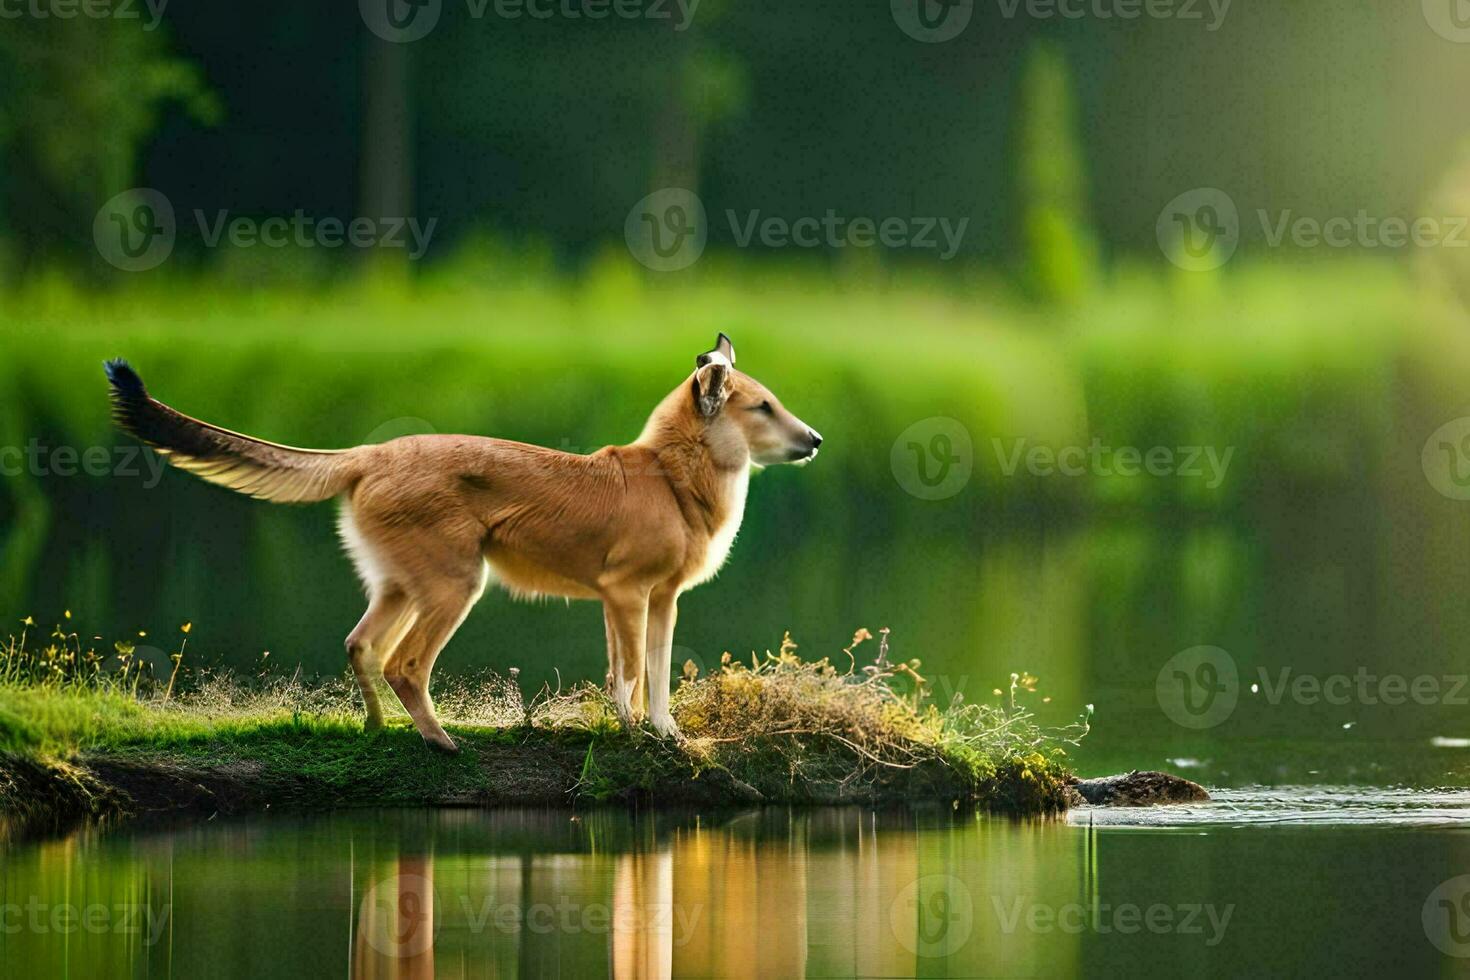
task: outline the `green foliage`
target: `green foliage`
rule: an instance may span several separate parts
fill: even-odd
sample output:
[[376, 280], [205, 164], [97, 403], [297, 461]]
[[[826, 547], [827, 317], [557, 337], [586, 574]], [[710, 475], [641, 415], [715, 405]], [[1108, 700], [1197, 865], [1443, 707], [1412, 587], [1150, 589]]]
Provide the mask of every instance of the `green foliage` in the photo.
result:
[[[61, 19], [53, 16], [11, 25], [0, 34], [0, 153], [5, 161], [5, 194], [11, 209], [36, 209], [36, 213], [10, 214], [8, 223], [24, 236], [37, 234], [51, 222], [59, 223], [49, 231], [64, 242], [78, 238], [76, 231], [90, 228], [93, 214], [105, 200], [135, 185], [143, 142], [155, 132], [165, 105], [178, 105], [196, 121], [211, 125], [222, 118], [222, 106], [207, 87], [198, 66], [171, 53], [167, 29], [141, 29], [137, 21], [86, 16]], [[60, 215], [42, 210], [41, 201], [55, 202], [63, 209]]]
[[749, 97], [749, 82], [743, 65], [728, 54], [716, 49], [698, 48], [680, 64], [683, 74], [682, 83], [678, 88], [678, 97], [684, 100], [687, 109], [701, 126], [717, 123], [743, 112]]
[[[1045, 332], [1016, 310], [950, 302], [933, 282], [849, 284], [710, 256], [698, 281], [646, 281], [612, 251], [578, 282], [558, 279], [539, 255], [516, 265], [514, 250], [495, 250], [482, 282], [474, 260], [394, 288], [369, 281], [245, 290], [190, 276], [139, 277], [100, 295], [48, 276], [0, 296], [11, 329], [0, 371], [0, 447], [104, 447], [120, 465], [133, 443], [109, 423], [100, 361], [127, 355], [158, 397], [197, 417], [284, 443], [329, 448], [411, 431], [480, 433], [584, 451], [635, 437], [652, 405], [682, 380], [719, 329], [734, 336], [742, 364], [828, 439], [814, 466], [768, 469], [754, 478], [740, 541], [719, 580], [685, 597], [677, 642], [709, 661], [732, 642], [747, 648], [787, 626], [797, 608], [808, 636], [831, 643], [870, 611], [901, 631], [904, 652], [955, 678], [1003, 671], [979, 652], [1020, 650], [1062, 704], [1094, 699], [1071, 658], [1089, 617], [1137, 607], [1159, 587], [1126, 571], [1159, 566], [1159, 553], [1178, 549], [1166, 530], [1197, 519], [1241, 529], [1289, 524], [1329, 506], [1378, 508], [1383, 530], [1421, 526], [1437, 552], [1435, 581], [1413, 591], [1453, 617], [1464, 528], [1402, 454], [1459, 412], [1470, 353], [1461, 321], [1445, 316], [1389, 268], [1345, 263], [1279, 272], [1245, 264], [1228, 270], [1229, 302], [1136, 274], [1076, 309], [1050, 314]], [[57, 615], [67, 604], [112, 636], [183, 614], [196, 622], [209, 649], [237, 669], [251, 667], [263, 648], [310, 675], [342, 669], [341, 640], [362, 612], [362, 595], [339, 551], [332, 507], [271, 508], [132, 458], [133, 472], [67, 475], [23, 466], [0, 482], [3, 608]], [[522, 667], [529, 683], [602, 676], [601, 620], [592, 605], [551, 610], [490, 595], [457, 636], [444, 662], [451, 669]], [[1086, 446], [1095, 438], [1109, 446], [1234, 448], [1232, 467], [1221, 483], [1094, 472], [1068, 479], [1003, 468], [1016, 446]], [[959, 420], [972, 440], [973, 473], [961, 493], [941, 502], [916, 499], [895, 478], [890, 451], [905, 429], [935, 415]], [[1046, 594], [1036, 593], [1034, 552], [993, 538], [1043, 523], [1054, 536], [1120, 521], [1158, 530], [1104, 535], [1127, 549], [1086, 547], [1072, 572], [1053, 562]], [[1242, 575], [1246, 543], [1184, 551], [1203, 601], [1219, 616], [1218, 588]], [[1002, 624], [1033, 622], [1041, 600], [1057, 624], [1045, 643]], [[1102, 608], [1085, 607], [1081, 582], [1097, 580]], [[1384, 479], [1406, 471], [1418, 486], [1391, 493]], [[1382, 547], [1421, 550], [1397, 532]], [[973, 648], [954, 645], [955, 633], [983, 638]], [[1390, 603], [1379, 618], [1406, 615]]]
[[1418, 213], [1436, 222], [1436, 232], [1457, 239], [1459, 246], [1447, 241], [1438, 247], [1417, 248], [1415, 260], [1421, 280], [1431, 288], [1454, 299], [1464, 310], [1470, 310], [1470, 257], [1466, 257], [1465, 230], [1454, 231], [1470, 214], [1470, 139], [1462, 139], [1447, 168], [1431, 191]]
[[1065, 59], [1057, 48], [1040, 42], [1029, 52], [1021, 79], [1018, 185], [1025, 281], [1035, 298], [1045, 302], [1076, 303], [1098, 284], [1098, 242], [1090, 224], [1083, 149], [1078, 137], [1076, 109]]

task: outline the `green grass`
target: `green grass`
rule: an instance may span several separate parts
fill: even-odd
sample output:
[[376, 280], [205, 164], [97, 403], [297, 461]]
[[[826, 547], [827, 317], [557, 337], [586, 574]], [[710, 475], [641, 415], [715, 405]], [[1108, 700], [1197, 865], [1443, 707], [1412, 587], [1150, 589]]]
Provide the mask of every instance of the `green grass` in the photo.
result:
[[[395, 417], [425, 419], [441, 431], [464, 429], [588, 448], [636, 435], [649, 409], [721, 330], [734, 336], [742, 361], [840, 446], [877, 430], [892, 438], [917, 419], [946, 413], [980, 432], [1059, 445], [1101, 434], [1114, 445], [1174, 445], [1187, 438], [1251, 451], [1262, 467], [1288, 475], [1313, 472], [1318, 465], [1271, 436], [1312, 409], [1335, 434], [1360, 437], [1382, 429], [1384, 397], [1405, 357], [1470, 365], [1461, 317], [1419, 292], [1391, 265], [1341, 263], [1283, 271], [1249, 266], [1226, 275], [1171, 280], [1125, 274], [1074, 310], [1026, 308], [964, 282], [877, 277], [851, 282], [757, 266], [717, 266], [698, 278], [647, 279], [612, 256], [573, 282], [547, 273], [497, 279], [489, 269], [456, 266], [413, 283], [347, 281], [325, 286], [251, 288], [207, 278], [148, 278], [103, 294], [43, 276], [0, 300], [13, 327], [0, 377], [18, 432], [46, 427], [84, 446], [111, 435], [97, 369], [104, 356], [130, 356], [160, 395], [199, 411], [228, 409], [234, 426], [296, 444], [352, 444]], [[1222, 508], [1240, 502], [1240, 488], [1178, 490], [1173, 484], [1101, 477], [1068, 485], [1078, 504], [1179, 502]], [[994, 453], [978, 452], [976, 464], [987, 488], [1021, 496], [1045, 494], [1056, 481], [1006, 479]]]
[[[586, 684], [524, 698], [512, 678], [489, 675], [451, 682], [437, 695], [440, 712], [462, 751], [453, 757], [429, 750], [401, 716], [380, 732], [363, 732], [354, 688], [344, 676], [308, 685], [297, 678], [250, 681], [190, 672], [176, 691], [123, 656], [116, 665], [58, 626], [44, 643], [13, 638], [4, 648], [0, 690], [0, 810], [27, 824], [165, 810], [229, 812], [266, 808], [631, 802], [710, 805], [841, 802], [964, 803], [1011, 813], [1050, 812], [1068, 805], [1066, 749], [1087, 733], [1086, 719], [1063, 731], [1043, 731], [1018, 702], [1035, 684], [1027, 675], [1013, 675], [1007, 704], [934, 704], [916, 662], [890, 662], [886, 634], [877, 642], [863, 629], [844, 652], [845, 666], [800, 659], [788, 635], [778, 650], [745, 661], [729, 657], [703, 678], [690, 664], [673, 697], [673, 710], [685, 733], [678, 741], [622, 730], [603, 691]], [[872, 662], [859, 666], [858, 654], [872, 650]]]

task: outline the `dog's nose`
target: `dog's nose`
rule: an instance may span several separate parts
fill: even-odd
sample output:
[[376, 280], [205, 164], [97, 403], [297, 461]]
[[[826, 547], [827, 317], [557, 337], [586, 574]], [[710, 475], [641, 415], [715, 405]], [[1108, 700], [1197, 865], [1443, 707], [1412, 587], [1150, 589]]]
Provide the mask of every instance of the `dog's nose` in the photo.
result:
[[821, 434], [812, 428], [809, 432], [809, 437], [812, 443], [813, 449], [819, 448], [823, 441]]

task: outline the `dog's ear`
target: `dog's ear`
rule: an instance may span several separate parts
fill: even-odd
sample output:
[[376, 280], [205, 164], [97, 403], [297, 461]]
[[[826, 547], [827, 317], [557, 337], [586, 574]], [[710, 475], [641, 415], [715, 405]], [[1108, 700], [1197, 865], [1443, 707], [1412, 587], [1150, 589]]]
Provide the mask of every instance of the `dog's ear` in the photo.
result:
[[706, 418], [714, 418], [730, 396], [732, 368], [719, 356], [702, 355], [706, 360], [695, 372], [692, 383], [692, 394], [697, 413]]
[[699, 355], [696, 359], [697, 366], [702, 367], [721, 357], [727, 362], [730, 367], [735, 367], [736, 357], [732, 342], [723, 332], [718, 334], [716, 347], [710, 352]]

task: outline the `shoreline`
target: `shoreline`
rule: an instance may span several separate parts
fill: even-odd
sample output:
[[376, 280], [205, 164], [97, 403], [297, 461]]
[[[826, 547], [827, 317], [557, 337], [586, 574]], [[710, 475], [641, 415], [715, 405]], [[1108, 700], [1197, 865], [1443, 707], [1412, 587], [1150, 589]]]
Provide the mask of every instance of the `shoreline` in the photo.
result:
[[0, 820], [19, 836], [52, 833], [90, 822], [109, 824], [162, 815], [210, 817], [276, 810], [309, 811], [375, 806], [444, 807], [579, 807], [609, 804], [645, 808], [929, 803], [1015, 815], [1057, 814], [1080, 801], [1060, 768], [1012, 760], [983, 777], [938, 755], [902, 769], [870, 766], [842, 780], [788, 778], [755, 785], [716, 761], [700, 758], [676, 744], [643, 735], [550, 732], [542, 729], [461, 729], [454, 732], [463, 750], [452, 757], [428, 750], [412, 730], [397, 725], [371, 736], [358, 732], [258, 740], [256, 746], [224, 745], [208, 740], [168, 747], [140, 746], [55, 756], [17, 751], [0, 752]]
[[15, 751], [0, 752], [0, 836], [14, 838], [52, 835], [89, 824], [112, 826], [152, 817], [210, 818], [268, 812], [312, 812], [369, 807], [539, 807], [574, 809], [604, 805], [653, 809], [849, 805], [935, 805], [1019, 817], [1056, 815], [1078, 805], [1153, 805], [1209, 799], [1203, 788], [1179, 777], [1145, 772], [1080, 781], [1057, 766], [1037, 766], [1037, 760], [1008, 760], [985, 776], [938, 756], [900, 770], [871, 767], [843, 780], [767, 780], [757, 787], [717, 762], [701, 760], [681, 746], [645, 735], [570, 733], [534, 729], [462, 729], [454, 732], [464, 749], [452, 757], [428, 750], [411, 729], [399, 726], [369, 736], [359, 732], [259, 740], [254, 750], [208, 741], [169, 747], [140, 746], [55, 757]]
[[[355, 683], [339, 677], [312, 683], [208, 677], [175, 700], [169, 690], [98, 676], [59, 681], [14, 680], [0, 685], [0, 832], [30, 835], [90, 822], [104, 824], [171, 814], [210, 817], [276, 810], [307, 812], [358, 807], [627, 807], [706, 809], [761, 806], [942, 806], [1014, 816], [1044, 816], [1101, 800], [1136, 805], [1209, 798], [1200, 787], [1174, 776], [1131, 774], [1100, 782], [1077, 780], [1068, 753], [1087, 732], [1091, 707], [1070, 727], [1043, 729], [1016, 699], [1024, 675], [1013, 674], [1009, 703], [933, 705], [923, 687], [903, 693], [891, 683], [903, 672], [922, 682], [909, 663], [891, 664], [881, 640], [875, 665], [839, 672], [827, 660], [801, 661], [788, 634], [779, 651], [744, 663], [725, 654], [718, 670], [684, 679], [673, 693], [673, 710], [686, 735], [673, 739], [621, 727], [603, 690], [586, 683], [525, 699], [514, 679], [489, 675], [440, 691], [460, 751], [449, 755], [427, 746], [405, 716], [374, 732], [363, 729]], [[54, 674], [60, 647], [34, 653], [14, 641], [6, 650], [12, 673], [24, 678]], [[76, 644], [66, 662], [94, 663]]]

